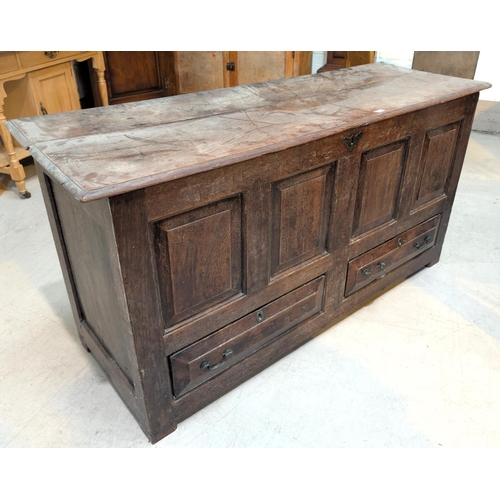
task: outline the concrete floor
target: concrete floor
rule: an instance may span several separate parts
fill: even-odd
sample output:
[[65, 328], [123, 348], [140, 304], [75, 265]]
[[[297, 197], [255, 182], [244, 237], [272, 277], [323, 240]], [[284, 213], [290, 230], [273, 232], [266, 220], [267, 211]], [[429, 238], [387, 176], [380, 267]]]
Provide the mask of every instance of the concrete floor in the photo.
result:
[[[159, 448], [216, 447], [500, 447], [500, 137], [473, 132], [440, 263], [413, 276], [334, 327], [179, 425], [177, 431], [154, 446]], [[78, 341], [37, 178], [32, 166], [27, 168], [30, 199], [21, 201], [8, 178], [0, 179], [0, 345], [0, 447], [152, 447], [92, 356], [86, 352]]]

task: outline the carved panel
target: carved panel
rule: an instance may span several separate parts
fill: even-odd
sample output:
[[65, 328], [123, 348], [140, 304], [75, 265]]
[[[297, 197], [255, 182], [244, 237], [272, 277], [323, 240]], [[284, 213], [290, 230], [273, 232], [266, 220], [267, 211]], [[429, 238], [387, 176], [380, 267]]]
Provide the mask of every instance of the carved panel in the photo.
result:
[[271, 271], [273, 275], [314, 257], [324, 254], [327, 250], [327, 235], [330, 217], [332, 199], [333, 165], [329, 165], [277, 182], [273, 186]]
[[358, 181], [352, 236], [357, 236], [396, 219], [406, 155], [407, 143], [403, 140], [380, 147], [366, 152], [362, 154]]
[[426, 135], [419, 170], [414, 197], [413, 209], [414, 209], [446, 194], [446, 187], [454, 158], [460, 122], [451, 124], [434, 129], [428, 131]]
[[241, 202], [239, 197], [234, 197], [166, 219], [155, 224], [154, 229], [157, 265], [165, 328], [212, 306], [226, 300], [242, 291]]

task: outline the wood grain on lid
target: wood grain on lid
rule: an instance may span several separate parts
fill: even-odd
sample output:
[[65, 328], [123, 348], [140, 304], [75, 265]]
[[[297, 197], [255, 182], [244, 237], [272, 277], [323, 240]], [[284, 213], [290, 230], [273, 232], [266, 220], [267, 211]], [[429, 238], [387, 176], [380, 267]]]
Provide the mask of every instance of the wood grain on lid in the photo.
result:
[[131, 191], [281, 150], [377, 121], [465, 96], [490, 87], [488, 83], [422, 72], [380, 63], [275, 81], [72, 112], [61, 114], [12, 120], [6, 124], [12, 134], [33, 156], [47, 172], [80, 201], [90, 201]]

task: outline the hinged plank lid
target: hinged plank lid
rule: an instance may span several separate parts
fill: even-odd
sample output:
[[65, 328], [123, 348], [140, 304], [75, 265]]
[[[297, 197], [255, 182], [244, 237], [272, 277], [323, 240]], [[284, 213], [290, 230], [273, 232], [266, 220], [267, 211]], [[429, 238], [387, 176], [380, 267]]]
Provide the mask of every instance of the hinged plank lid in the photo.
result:
[[127, 192], [278, 151], [370, 123], [462, 97], [490, 87], [488, 83], [422, 72], [381, 63], [377, 63], [329, 72], [275, 81], [59, 114], [12, 120], [6, 124], [13, 136], [27, 149], [46, 171], [80, 201], [90, 201]]

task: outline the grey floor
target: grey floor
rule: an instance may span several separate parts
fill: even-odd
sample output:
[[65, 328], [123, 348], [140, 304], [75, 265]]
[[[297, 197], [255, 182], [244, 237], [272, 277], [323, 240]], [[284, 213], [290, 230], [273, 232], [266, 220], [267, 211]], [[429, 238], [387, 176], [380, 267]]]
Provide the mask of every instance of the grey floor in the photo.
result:
[[[175, 432], [154, 446], [159, 448], [210, 447], [500, 447], [500, 137], [473, 132], [440, 263], [413, 276], [279, 362], [182, 423]], [[27, 167], [28, 187], [33, 196], [28, 200], [20, 200], [7, 177], [0, 182], [0, 447], [152, 447], [90, 354], [82, 348], [77, 337], [40, 190], [33, 167]]]

